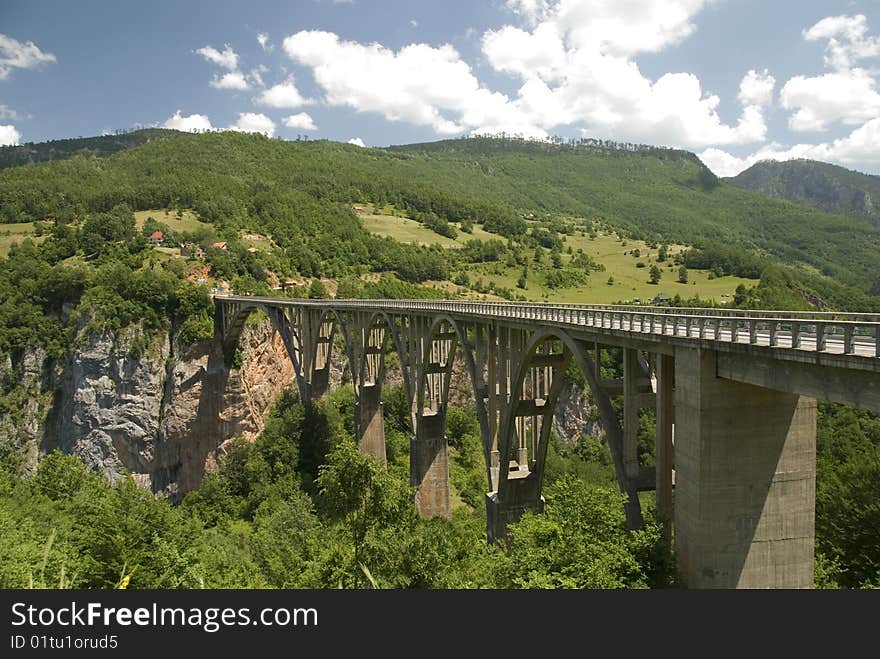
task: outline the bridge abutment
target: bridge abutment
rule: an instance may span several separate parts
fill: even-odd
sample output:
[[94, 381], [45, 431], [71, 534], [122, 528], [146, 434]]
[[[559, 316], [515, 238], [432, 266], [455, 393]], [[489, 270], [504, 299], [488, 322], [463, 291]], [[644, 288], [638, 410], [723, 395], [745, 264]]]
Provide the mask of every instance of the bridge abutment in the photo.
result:
[[444, 413], [421, 415], [417, 420], [416, 435], [411, 439], [410, 450], [410, 483], [417, 487], [416, 504], [419, 512], [423, 517], [440, 516], [450, 518], [449, 468]]
[[683, 348], [675, 351], [675, 466], [674, 539], [679, 570], [688, 588], [810, 588], [814, 582], [816, 399], [717, 378], [715, 351]]

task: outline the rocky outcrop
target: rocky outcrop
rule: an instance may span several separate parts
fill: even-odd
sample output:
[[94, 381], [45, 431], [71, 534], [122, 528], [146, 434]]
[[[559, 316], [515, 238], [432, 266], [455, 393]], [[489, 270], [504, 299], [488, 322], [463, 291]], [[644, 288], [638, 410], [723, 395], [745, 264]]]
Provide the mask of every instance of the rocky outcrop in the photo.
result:
[[227, 441], [238, 434], [252, 440], [260, 431], [271, 404], [293, 377], [292, 367], [280, 338], [266, 320], [246, 326], [241, 338], [241, 365], [229, 368], [213, 340], [184, 347], [163, 333], [147, 339], [139, 327], [80, 336], [77, 349], [67, 358], [56, 363], [37, 350], [26, 350], [14, 364], [10, 357], [0, 368], [16, 379], [15, 396], [22, 401], [14, 410], [0, 411], [0, 442], [12, 442], [27, 459], [27, 466], [34, 467], [40, 453], [57, 449], [80, 457], [90, 467], [113, 481], [129, 472], [142, 487], [174, 498], [199, 485], [206, 469], [212, 467]]

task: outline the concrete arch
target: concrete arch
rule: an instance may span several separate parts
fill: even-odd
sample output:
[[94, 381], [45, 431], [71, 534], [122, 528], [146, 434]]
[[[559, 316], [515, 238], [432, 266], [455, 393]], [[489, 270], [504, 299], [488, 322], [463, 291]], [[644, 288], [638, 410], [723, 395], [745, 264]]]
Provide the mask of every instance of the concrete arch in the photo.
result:
[[[259, 310], [266, 314], [275, 330], [279, 333], [285, 346], [286, 351], [292, 363], [298, 388], [302, 399], [307, 395], [308, 386], [302, 363], [301, 354], [302, 338], [297, 333], [293, 325], [282, 309], [257, 302], [250, 304], [245, 303], [235, 307], [236, 313], [232, 318], [220, 318], [215, 307], [215, 335], [220, 338], [224, 359], [228, 365], [238, 345], [238, 343], [243, 329], [248, 317], [255, 311]], [[229, 307], [223, 306], [224, 311]]]
[[[628, 527], [634, 529], [641, 528], [643, 522], [637, 490], [626, 474], [623, 456], [623, 438], [616, 413], [607, 394], [601, 387], [596, 375], [595, 365], [582, 344], [562, 330], [540, 329], [530, 336], [516, 370], [516, 377], [511, 395], [521, 393], [529, 361], [534, 355], [538, 347], [549, 340], [560, 340], [586, 379], [599, 411], [602, 425], [605, 430], [619, 488], [628, 498], [625, 508]], [[499, 440], [499, 449], [508, 449], [516, 410], [514, 405], [510, 405], [505, 415]], [[534, 484], [539, 497], [542, 484], [543, 464], [537, 470], [538, 482]], [[502, 496], [502, 488], [507, 478], [503, 469], [499, 479], [499, 496]], [[553, 415], [558, 397], [550, 406], [549, 414]], [[546, 445], [542, 450], [546, 451]]]

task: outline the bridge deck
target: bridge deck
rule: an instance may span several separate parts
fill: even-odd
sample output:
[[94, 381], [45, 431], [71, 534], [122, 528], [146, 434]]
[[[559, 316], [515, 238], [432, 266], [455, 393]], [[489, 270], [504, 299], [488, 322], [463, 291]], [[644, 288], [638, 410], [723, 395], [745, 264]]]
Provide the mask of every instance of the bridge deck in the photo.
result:
[[549, 304], [513, 302], [395, 300], [320, 300], [242, 296], [217, 296], [217, 300], [250, 304], [325, 307], [341, 310], [366, 310], [380, 312], [443, 314], [466, 320], [495, 320], [518, 325], [560, 327], [570, 332], [621, 345], [631, 341], [652, 344], [657, 351], [668, 351], [676, 345], [711, 348], [715, 350], [745, 352], [788, 361], [807, 362], [820, 365], [880, 372], [880, 314], [821, 312], [786, 312], [753, 310], [607, 305]]

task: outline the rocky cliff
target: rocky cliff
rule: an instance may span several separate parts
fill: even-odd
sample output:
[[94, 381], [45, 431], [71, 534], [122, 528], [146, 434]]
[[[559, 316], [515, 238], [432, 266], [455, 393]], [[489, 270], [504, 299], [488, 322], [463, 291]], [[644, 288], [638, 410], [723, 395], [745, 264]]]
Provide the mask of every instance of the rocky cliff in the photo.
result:
[[207, 466], [211, 467], [225, 443], [236, 434], [252, 439], [262, 429], [265, 416], [273, 400], [292, 379], [292, 367], [279, 337], [266, 321], [247, 326], [241, 338], [242, 365], [228, 368], [212, 340], [184, 347], [165, 334], [146, 340], [139, 328], [81, 336], [76, 350], [67, 358], [55, 361], [36, 350], [28, 350], [14, 362], [10, 358], [4, 369], [16, 378], [21, 403], [11, 410], [0, 410], [0, 442], [12, 442], [26, 458], [28, 467], [34, 466], [40, 453], [57, 449], [81, 457], [88, 466], [115, 481], [127, 471], [145, 488], [174, 498], [199, 484]]

